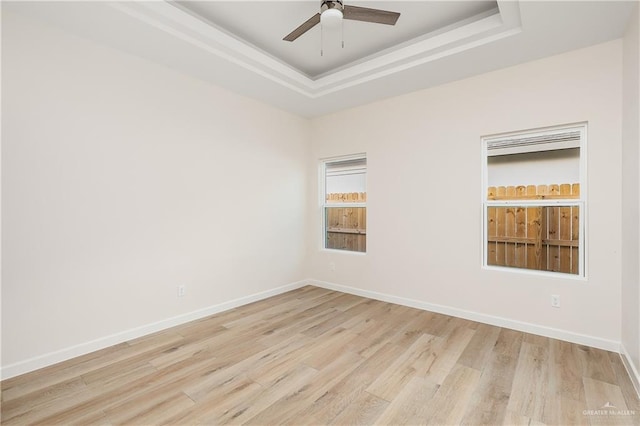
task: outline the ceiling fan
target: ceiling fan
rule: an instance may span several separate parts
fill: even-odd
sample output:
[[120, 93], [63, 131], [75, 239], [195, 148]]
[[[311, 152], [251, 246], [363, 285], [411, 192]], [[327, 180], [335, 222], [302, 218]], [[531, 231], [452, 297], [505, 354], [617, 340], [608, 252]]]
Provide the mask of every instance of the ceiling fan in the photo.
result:
[[321, 0], [321, 11], [313, 16], [294, 30], [289, 34], [283, 38], [283, 40], [292, 42], [308, 31], [319, 23], [326, 25], [334, 25], [341, 22], [344, 17], [344, 19], [383, 24], [390, 25], [395, 25], [400, 15], [400, 13], [362, 7], [352, 6], [344, 6], [342, 0]]

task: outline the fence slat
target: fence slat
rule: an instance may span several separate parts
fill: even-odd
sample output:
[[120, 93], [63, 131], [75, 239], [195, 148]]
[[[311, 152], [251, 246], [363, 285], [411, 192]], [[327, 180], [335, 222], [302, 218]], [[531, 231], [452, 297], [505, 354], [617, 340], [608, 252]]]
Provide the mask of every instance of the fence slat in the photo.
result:
[[[504, 208], [497, 208], [496, 215], [496, 225], [497, 235], [502, 236], [506, 235], [505, 233], [506, 227], [505, 225], [506, 211]], [[496, 243], [496, 265], [501, 266], [506, 266], [506, 243]], [[496, 196], [506, 196], [506, 188], [503, 186], [501, 186], [496, 189]]]
[[[505, 226], [506, 236], [515, 236], [516, 230], [516, 226], [515, 209], [511, 208], [507, 208], [505, 214]], [[505, 244], [506, 256], [506, 266], [517, 266], [516, 259], [516, 250], [515, 244]], [[517, 192], [515, 186], [506, 186], [506, 197], [512, 198], [517, 197]]]
[[[571, 241], [572, 237], [571, 232], [571, 225], [572, 218], [571, 207], [561, 207], [559, 210], [560, 219], [559, 226], [559, 239], [562, 241]], [[569, 247], [559, 246], [560, 254], [560, 271], [566, 273], [571, 273], [571, 248]], [[560, 184], [560, 196], [571, 196], [571, 184]]]
[[[496, 207], [489, 207], [487, 212], [488, 228], [488, 234], [489, 238], [497, 236]], [[497, 242], [488, 242], [487, 263], [490, 265], [497, 265]]]
[[[572, 217], [571, 228], [571, 240], [574, 242], [579, 242], [579, 224], [580, 206], [573, 206], [571, 210]], [[571, 254], [572, 260], [571, 273], [575, 274], [579, 273], [579, 247], [573, 247]]]
[[[541, 249], [541, 236], [538, 232], [540, 228], [539, 223], [538, 208], [526, 208], [526, 236], [533, 239], [535, 243], [526, 245], [526, 262], [524, 267], [530, 269], [539, 269]], [[537, 196], [536, 185], [527, 185], [526, 190], [526, 198], [532, 198]]]
[[527, 246], [527, 268], [534, 269], [541, 269], [542, 242], [541, 225], [542, 207], [532, 207], [527, 209], [527, 236], [529, 239], [533, 239], [534, 243]]
[[488, 187], [487, 199], [491, 200], [492, 199], [497, 195], [497, 188], [495, 187]]
[[[548, 207], [548, 234], [547, 239], [552, 240], [557, 240], [558, 238], [559, 232], [558, 228], [559, 224], [559, 207]], [[550, 271], [560, 272], [559, 251], [559, 247], [554, 245], [548, 245], [549, 255], [549, 263], [548, 267]]]
[[[580, 240], [580, 207], [574, 205], [571, 209], [571, 240], [576, 241]], [[578, 247], [574, 247], [576, 248], [571, 249], [571, 271], [574, 275], [580, 273], [580, 263], [579, 265], [580, 253]], [[571, 187], [571, 195], [578, 198], [580, 197], [580, 183], [574, 183]]]
[[[505, 210], [505, 236], [510, 237], [515, 237], [515, 227], [516, 223], [515, 218], [515, 209], [508, 206]], [[515, 244], [507, 244], [505, 248], [506, 252], [506, 266], [516, 266], [515, 255]]]
[[[521, 207], [515, 207], [515, 227], [516, 225], [515, 233], [516, 237], [522, 238], [526, 238], [526, 209]], [[516, 243], [515, 248], [515, 263], [517, 267], [526, 268], [526, 253], [527, 243]], [[520, 186], [516, 188], [522, 188], [523, 193], [526, 189], [524, 186]]]

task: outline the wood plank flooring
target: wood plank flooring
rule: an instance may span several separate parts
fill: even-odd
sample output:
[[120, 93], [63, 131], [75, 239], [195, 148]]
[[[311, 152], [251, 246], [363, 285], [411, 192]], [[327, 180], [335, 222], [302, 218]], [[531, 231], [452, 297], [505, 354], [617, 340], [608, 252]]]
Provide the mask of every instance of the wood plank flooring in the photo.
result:
[[310, 286], [125, 343], [2, 382], [2, 425], [63, 424], [189, 425], [194, 424], [315, 425], [400, 424], [469, 425], [640, 425], [640, 403], [618, 355], [610, 352]]

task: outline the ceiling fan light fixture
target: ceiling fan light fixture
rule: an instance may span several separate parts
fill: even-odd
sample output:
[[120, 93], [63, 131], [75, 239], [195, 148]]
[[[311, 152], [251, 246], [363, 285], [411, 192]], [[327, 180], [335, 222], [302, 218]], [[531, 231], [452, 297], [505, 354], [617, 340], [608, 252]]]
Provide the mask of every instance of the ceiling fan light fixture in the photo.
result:
[[327, 26], [340, 26], [345, 19], [379, 24], [394, 25], [400, 16], [400, 13], [383, 10], [348, 5], [344, 7], [343, 0], [320, 0], [320, 11], [312, 16], [283, 38], [284, 41], [293, 42], [318, 24], [322, 27]]
[[321, 15], [321, 24], [328, 26], [337, 26], [341, 22], [343, 18], [343, 14], [340, 10], [336, 9], [326, 9]]
[[322, 5], [322, 12], [320, 18], [321, 24], [324, 26], [335, 26], [339, 25], [342, 21], [343, 17], [343, 6], [341, 1], [325, 1]]

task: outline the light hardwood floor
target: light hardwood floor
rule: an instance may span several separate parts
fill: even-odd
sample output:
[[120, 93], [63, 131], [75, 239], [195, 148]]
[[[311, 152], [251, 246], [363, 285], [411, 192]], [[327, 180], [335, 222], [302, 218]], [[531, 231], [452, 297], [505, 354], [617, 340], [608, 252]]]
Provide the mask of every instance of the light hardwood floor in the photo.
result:
[[502, 328], [309, 286], [125, 343], [2, 382], [2, 425], [44, 424], [254, 424], [261, 425], [344, 424], [476, 424], [499, 425], [640, 424], [640, 404], [618, 354]]

